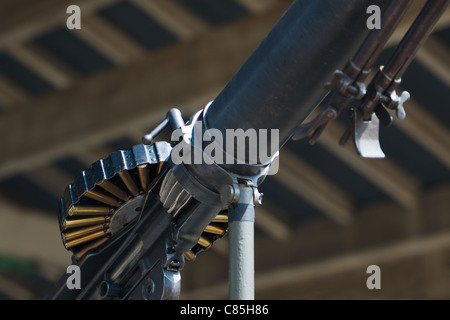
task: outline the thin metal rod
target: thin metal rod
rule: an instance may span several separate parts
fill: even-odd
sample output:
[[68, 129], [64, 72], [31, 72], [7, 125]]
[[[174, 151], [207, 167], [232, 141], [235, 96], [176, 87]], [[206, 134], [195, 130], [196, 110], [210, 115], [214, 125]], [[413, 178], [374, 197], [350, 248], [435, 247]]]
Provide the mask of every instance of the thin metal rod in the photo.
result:
[[387, 75], [393, 79], [397, 79], [401, 77], [406, 69], [414, 58], [416, 53], [422, 46], [432, 31], [437, 22], [444, 12], [449, 4], [449, 0], [429, 0], [411, 26], [406, 34], [397, 47], [394, 53], [385, 66], [383, 70]]
[[[386, 9], [384, 11], [382, 18], [382, 28], [372, 30], [365, 39], [352, 60], [353, 64], [357, 66], [359, 69], [364, 70], [370, 69], [381, 52], [384, 49], [385, 45], [395, 30], [413, 1], [411, 0], [398, 0], [390, 2]], [[362, 81], [366, 80], [361, 78], [353, 80]]]

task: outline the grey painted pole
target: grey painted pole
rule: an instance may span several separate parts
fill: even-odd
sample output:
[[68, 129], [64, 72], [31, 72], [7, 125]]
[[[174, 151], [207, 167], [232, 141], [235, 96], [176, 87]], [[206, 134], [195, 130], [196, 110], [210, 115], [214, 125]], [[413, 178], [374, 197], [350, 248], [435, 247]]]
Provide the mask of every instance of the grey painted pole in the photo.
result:
[[254, 300], [254, 224], [255, 214], [254, 187], [239, 184], [239, 198], [238, 202], [232, 205], [229, 210], [229, 298], [232, 300]]
[[230, 257], [229, 278], [229, 298], [232, 300], [254, 300], [254, 222], [248, 221], [235, 221], [229, 224]]

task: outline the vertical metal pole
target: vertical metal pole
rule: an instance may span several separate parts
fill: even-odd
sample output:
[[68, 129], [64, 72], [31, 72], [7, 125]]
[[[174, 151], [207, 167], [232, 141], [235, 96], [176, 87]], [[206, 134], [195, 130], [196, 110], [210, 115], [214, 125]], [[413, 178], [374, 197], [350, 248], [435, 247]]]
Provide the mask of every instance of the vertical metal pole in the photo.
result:
[[239, 201], [231, 206], [229, 212], [229, 298], [232, 300], [254, 300], [254, 223], [255, 213], [253, 193], [253, 187], [239, 184]]

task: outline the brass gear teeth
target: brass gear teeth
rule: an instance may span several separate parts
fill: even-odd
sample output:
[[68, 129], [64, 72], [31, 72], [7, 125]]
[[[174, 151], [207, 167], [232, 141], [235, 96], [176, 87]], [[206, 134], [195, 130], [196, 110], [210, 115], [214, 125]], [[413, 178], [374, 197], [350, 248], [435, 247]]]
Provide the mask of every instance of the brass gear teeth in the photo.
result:
[[[149, 146], [141, 144], [137, 145], [126, 151], [121, 150], [113, 153], [106, 158], [93, 163], [88, 170], [80, 172], [74, 179], [73, 183], [67, 186], [61, 199], [58, 217], [63, 245], [68, 250], [73, 252], [75, 259], [79, 260], [90, 250], [97, 249], [106, 244], [111, 236], [109, 228], [109, 222], [116, 211], [133, 199], [145, 193], [153, 180], [160, 173], [162, 166], [169, 158], [171, 149], [170, 143], [165, 142], [157, 142]], [[199, 252], [206, 251], [218, 239], [226, 235], [228, 224], [227, 208], [224, 208], [206, 228], [202, 234], [198, 243], [189, 251], [184, 254], [187, 261], [193, 261]]]
[[[162, 164], [169, 158], [171, 149], [170, 144], [166, 142], [158, 142], [150, 146], [141, 144], [137, 145], [126, 151], [122, 150], [113, 153], [106, 158], [93, 163], [88, 170], [80, 172], [74, 179], [73, 183], [67, 186], [60, 201], [59, 216], [59, 223], [63, 243], [67, 250], [71, 250], [77, 259], [81, 258], [87, 251], [94, 249], [107, 242], [110, 236], [109, 225], [110, 219], [118, 209], [134, 198], [144, 193], [149, 184], [161, 169]], [[144, 189], [143, 183], [147, 184]]]

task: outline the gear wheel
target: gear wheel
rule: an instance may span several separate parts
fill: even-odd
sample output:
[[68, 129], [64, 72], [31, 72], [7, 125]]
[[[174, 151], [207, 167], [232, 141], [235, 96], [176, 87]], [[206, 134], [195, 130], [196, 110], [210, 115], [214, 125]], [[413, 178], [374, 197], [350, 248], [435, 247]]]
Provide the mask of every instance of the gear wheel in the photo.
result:
[[[152, 185], [152, 181], [159, 175], [164, 164], [170, 157], [171, 145], [166, 142], [157, 142], [151, 145], [137, 145], [126, 151], [120, 150], [111, 154], [105, 159], [99, 160], [93, 163], [88, 170], [83, 171], [76, 176], [73, 183], [67, 186], [61, 199], [59, 211], [59, 225], [63, 243], [66, 249], [72, 251], [75, 259], [80, 260], [88, 251], [100, 249], [106, 242], [139, 216], [146, 193]], [[197, 244], [189, 251], [184, 254], [187, 261], [193, 261], [198, 253], [211, 247], [214, 241], [226, 235], [228, 224], [227, 208], [223, 209], [204, 230]]]

